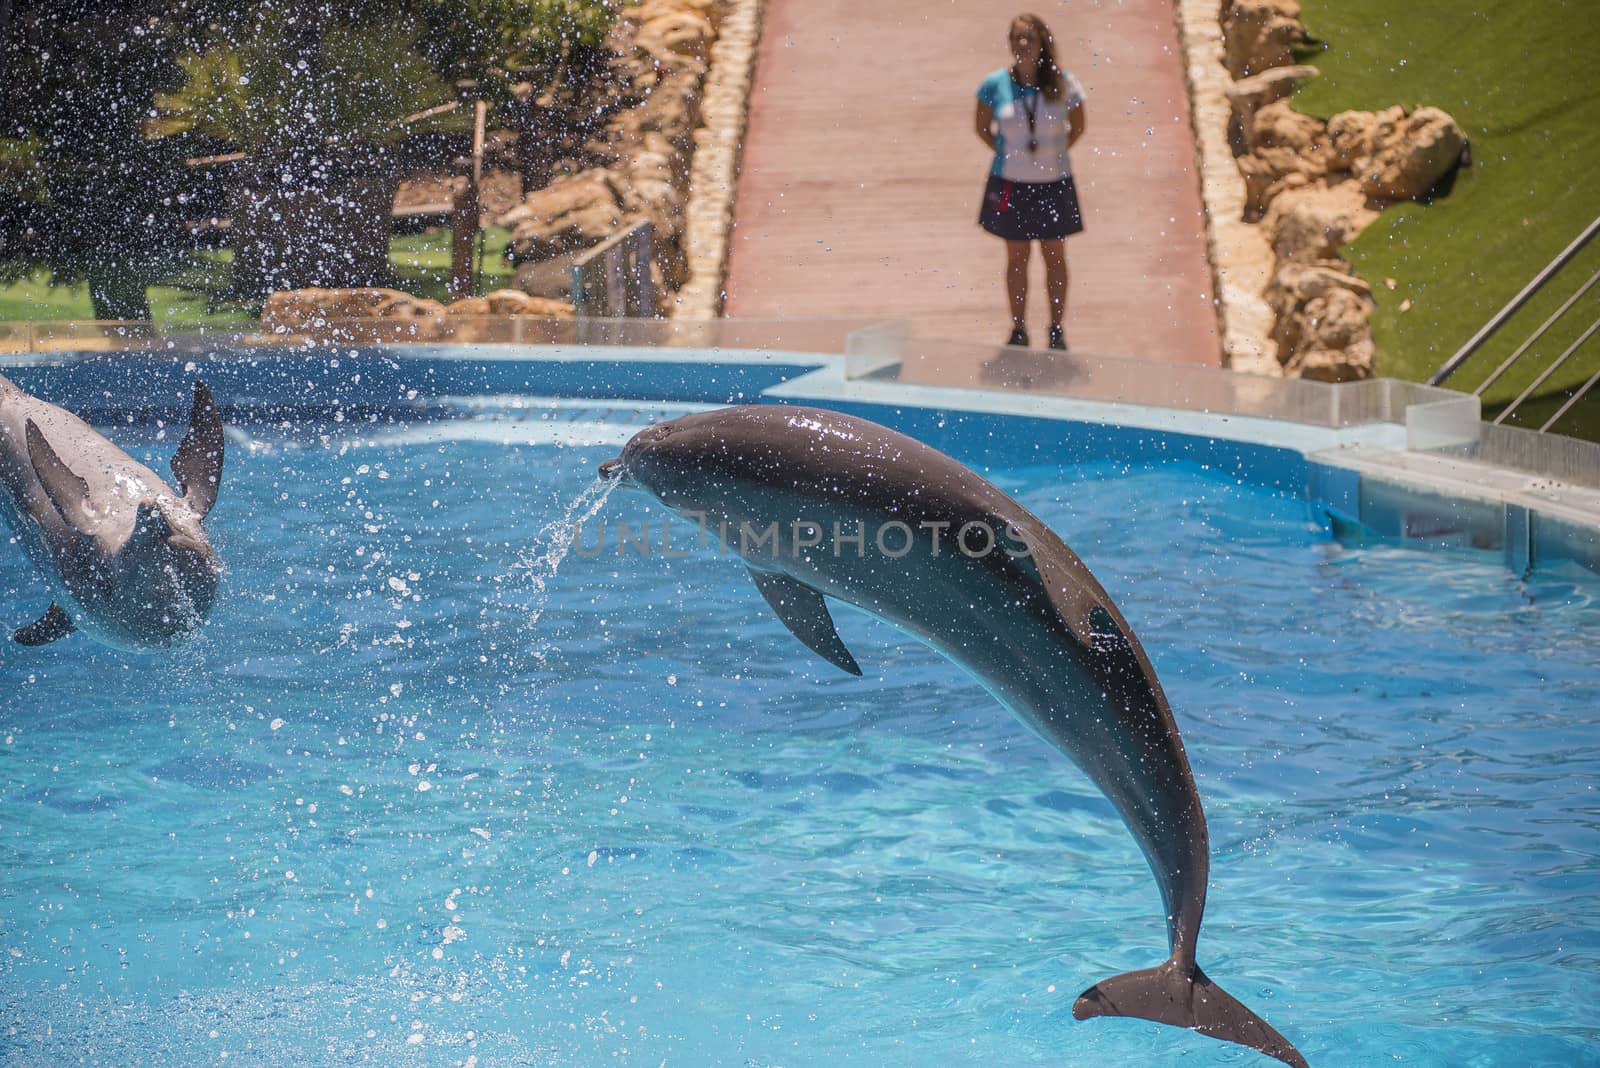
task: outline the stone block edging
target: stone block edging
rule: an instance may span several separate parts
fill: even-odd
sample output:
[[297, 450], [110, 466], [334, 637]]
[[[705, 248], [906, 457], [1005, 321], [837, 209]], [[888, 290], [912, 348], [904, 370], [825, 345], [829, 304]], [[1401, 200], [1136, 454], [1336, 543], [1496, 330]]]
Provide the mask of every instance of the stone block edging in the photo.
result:
[[702, 96], [702, 126], [696, 130], [685, 216], [685, 252], [689, 277], [672, 302], [669, 315], [675, 319], [708, 319], [720, 316], [733, 218], [733, 206], [765, 0], [727, 0], [719, 34], [712, 48]]
[[1281, 377], [1276, 345], [1270, 336], [1276, 316], [1262, 295], [1274, 270], [1275, 256], [1260, 228], [1243, 221], [1247, 190], [1228, 140], [1230, 105], [1226, 90], [1234, 82], [1223, 63], [1223, 43], [1217, 0], [1175, 0], [1175, 13], [1184, 57], [1207, 234], [1207, 245], [1217, 298], [1224, 364], [1237, 371]]

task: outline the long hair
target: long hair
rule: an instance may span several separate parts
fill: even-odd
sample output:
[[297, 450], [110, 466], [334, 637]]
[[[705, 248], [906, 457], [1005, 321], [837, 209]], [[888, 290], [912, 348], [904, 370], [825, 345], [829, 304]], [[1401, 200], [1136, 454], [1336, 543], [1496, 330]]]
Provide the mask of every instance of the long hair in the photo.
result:
[[1055, 55], [1053, 36], [1041, 17], [1033, 14], [1026, 13], [1017, 15], [1012, 21], [1013, 25], [1019, 21], [1025, 24], [1040, 43], [1040, 56], [1038, 70], [1038, 83], [1043, 96], [1052, 101], [1060, 99], [1065, 91], [1065, 80]]

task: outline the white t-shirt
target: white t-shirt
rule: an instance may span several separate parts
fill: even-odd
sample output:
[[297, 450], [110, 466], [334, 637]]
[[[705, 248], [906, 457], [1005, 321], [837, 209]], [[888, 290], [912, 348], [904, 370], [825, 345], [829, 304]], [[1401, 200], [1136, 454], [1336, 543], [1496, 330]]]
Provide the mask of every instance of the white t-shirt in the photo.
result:
[[[995, 159], [990, 173], [1015, 181], [1047, 182], [1071, 176], [1067, 147], [1069, 129], [1067, 115], [1070, 109], [1084, 103], [1083, 88], [1069, 72], [1062, 71], [1066, 89], [1058, 100], [1051, 101], [1035, 88], [1019, 86], [1008, 67], [987, 76], [976, 95], [993, 112], [998, 130]], [[1030, 134], [1029, 111], [1033, 118]], [[1030, 152], [1030, 138], [1036, 146]]]

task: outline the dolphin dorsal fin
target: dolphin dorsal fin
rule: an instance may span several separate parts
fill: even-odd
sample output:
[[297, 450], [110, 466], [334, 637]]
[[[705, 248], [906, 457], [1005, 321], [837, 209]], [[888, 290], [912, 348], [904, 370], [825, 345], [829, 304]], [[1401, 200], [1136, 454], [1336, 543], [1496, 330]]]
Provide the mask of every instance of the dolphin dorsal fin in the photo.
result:
[[194, 386], [189, 428], [171, 462], [171, 467], [185, 502], [202, 519], [215, 503], [220, 485], [224, 454], [224, 433], [220, 416], [211, 393], [203, 381], [197, 380]]
[[76, 627], [67, 614], [58, 604], [52, 603], [47, 611], [36, 621], [16, 631], [13, 636], [13, 640], [20, 645], [34, 647], [49, 644], [74, 632]]
[[811, 650], [841, 669], [855, 676], [861, 676], [862, 672], [853, 656], [839, 637], [822, 593], [795, 578], [776, 572], [759, 571], [751, 567], [750, 574], [760, 593], [789, 630]]
[[31, 463], [46, 497], [65, 522], [82, 535], [92, 536], [99, 528], [102, 518], [89, 499], [89, 484], [69, 468], [59, 457], [33, 419], [27, 419], [25, 427], [26, 443]]

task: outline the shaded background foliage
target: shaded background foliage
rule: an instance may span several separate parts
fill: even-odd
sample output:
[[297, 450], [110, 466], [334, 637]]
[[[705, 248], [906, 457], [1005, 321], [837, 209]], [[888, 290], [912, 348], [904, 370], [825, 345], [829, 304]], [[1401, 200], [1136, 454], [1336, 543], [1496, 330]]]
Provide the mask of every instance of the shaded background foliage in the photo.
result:
[[[0, 67], [12, 73], [0, 85], [0, 280], [14, 280], [42, 267], [58, 282], [88, 281], [97, 319], [149, 318], [145, 288], [196, 246], [195, 218], [232, 216], [233, 294], [251, 301], [278, 287], [381, 283], [387, 274], [388, 208], [409, 143], [429, 133], [448, 135], [432, 151], [453, 150], [471, 116], [461, 112], [403, 126], [401, 118], [455, 99], [462, 80], [505, 111], [510, 125], [535, 126], [510, 112], [534, 107], [535, 94], [514, 91], [521, 82], [546, 83], [564, 66], [591, 67], [616, 16], [612, 0], [366, 0], [355, 7], [300, 0], [147, 0], [109, 5], [76, 0], [0, 0]], [[243, 152], [232, 168], [194, 167], [186, 161]]]
[[150, 275], [171, 250], [179, 192], [177, 146], [153, 141], [143, 134], [147, 107], [157, 89], [176, 87], [181, 73], [172, 60], [187, 43], [181, 30], [187, 19], [170, 17], [177, 5], [154, 1], [109, 5], [63, 0], [13, 0], [0, 6], [0, 66], [11, 74], [0, 82], [4, 167], [0, 174], [0, 269], [14, 275], [40, 261], [62, 280], [88, 279], [97, 313], [138, 312], [143, 300], [139, 280]]

